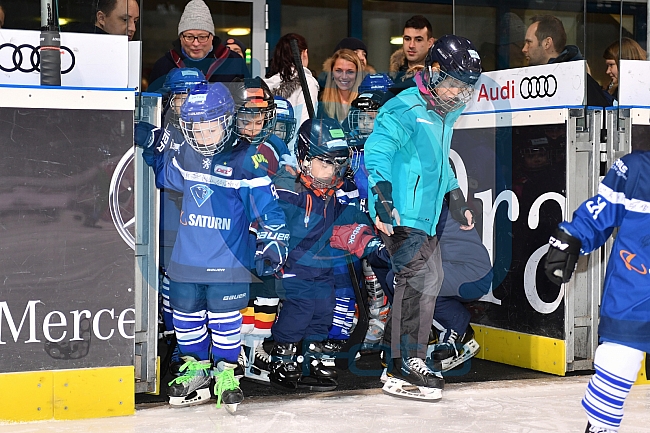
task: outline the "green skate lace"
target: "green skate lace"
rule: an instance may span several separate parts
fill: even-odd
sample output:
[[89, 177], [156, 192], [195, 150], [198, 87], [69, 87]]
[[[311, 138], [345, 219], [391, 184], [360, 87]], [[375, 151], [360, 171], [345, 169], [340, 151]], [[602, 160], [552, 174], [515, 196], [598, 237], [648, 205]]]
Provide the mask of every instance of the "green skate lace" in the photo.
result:
[[217, 396], [217, 408], [221, 408], [222, 395], [223, 391], [227, 390], [231, 390], [235, 389], [239, 387], [239, 380], [234, 377], [234, 369], [227, 369], [223, 371], [216, 373], [216, 378], [215, 393]]
[[175, 383], [184, 383], [189, 381], [196, 376], [198, 371], [210, 369], [210, 363], [201, 363], [197, 361], [191, 360], [186, 362], [180, 367], [179, 371], [184, 372], [182, 375], [175, 378], [167, 384], [170, 386]]

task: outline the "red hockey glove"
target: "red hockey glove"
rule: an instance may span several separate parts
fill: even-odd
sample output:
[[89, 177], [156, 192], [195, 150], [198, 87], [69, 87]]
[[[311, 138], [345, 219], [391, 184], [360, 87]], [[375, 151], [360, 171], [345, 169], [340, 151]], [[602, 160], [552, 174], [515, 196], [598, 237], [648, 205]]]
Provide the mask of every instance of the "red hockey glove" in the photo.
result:
[[361, 258], [365, 256], [365, 251], [367, 247], [374, 248], [382, 243], [379, 240], [375, 235], [372, 228], [365, 224], [349, 224], [351, 225], [335, 226], [333, 229], [333, 233], [329, 244], [334, 248], [347, 251]]

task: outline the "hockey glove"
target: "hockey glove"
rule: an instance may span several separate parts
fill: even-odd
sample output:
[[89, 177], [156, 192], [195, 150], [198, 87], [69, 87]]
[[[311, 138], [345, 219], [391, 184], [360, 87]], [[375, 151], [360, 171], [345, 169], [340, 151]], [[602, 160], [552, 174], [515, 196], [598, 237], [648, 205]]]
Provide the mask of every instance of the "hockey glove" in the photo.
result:
[[355, 255], [360, 258], [364, 257], [372, 251], [382, 245], [381, 241], [376, 237], [371, 227], [365, 224], [349, 224], [351, 225], [335, 226], [333, 229], [333, 233], [329, 244], [334, 248], [343, 250]]
[[288, 255], [288, 247], [290, 235], [284, 224], [272, 226], [266, 225], [258, 228], [257, 247], [255, 257], [256, 271], [259, 276], [264, 276], [271, 275], [279, 271], [285, 263]]
[[139, 147], [146, 149], [153, 146], [160, 132], [160, 128], [157, 127], [149, 123], [143, 121], [134, 123], [134, 144]]
[[375, 209], [378, 220], [382, 225], [378, 224], [378, 228], [389, 236], [393, 234], [393, 219], [395, 219], [397, 225], [399, 225], [399, 213], [394, 207], [392, 196], [392, 186], [390, 182], [386, 181], [379, 181], [372, 189], [377, 198], [375, 204]]
[[544, 267], [545, 272], [549, 280], [555, 284], [560, 285], [569, 281], [576, 267], [581, 248], [581, 241], [562, 230], [557, 228], [549, 240], [549, 246]]
[[[459, 188], [457, 188], [449, 192], [449, 208], [452, 218], [461, 224], [461, 226], [471, 226], [474, 222], [474, 215], [471, 209], [467, 205], [466, 200], [462, 192]], [[466, 211], [470, 211], [472, 218], [472, 222], [468, 221], [466, 215]]]

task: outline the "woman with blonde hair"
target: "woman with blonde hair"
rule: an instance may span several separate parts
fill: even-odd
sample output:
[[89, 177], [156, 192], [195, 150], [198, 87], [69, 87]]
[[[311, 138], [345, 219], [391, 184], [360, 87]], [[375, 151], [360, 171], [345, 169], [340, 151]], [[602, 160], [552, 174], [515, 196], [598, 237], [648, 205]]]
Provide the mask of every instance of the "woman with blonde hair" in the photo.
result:
[[351, 103], [358, 95], [358, 88], [363, 78], [363, 68], [360, 60], [353, 50], [345, 49], [340, 49], [324, 62], [323, 69], [327, 74], [325, 86], [320, 97], [321, 107], [319, 110], [319, 116], [335, 119], [342, 123], [346, 120]]
[[606, 61], [606, 73], [610, 76], [611, 80], [607, 90], [609, 94], [618, 100], [619, 68], [619, 59], [630, 60], [646, 60], [647, 56], [646, 52], [635, 40], [625, 37], [623, 37], [620, 42], [616, 41], [609, 45], [604, 52], [603, 57]]

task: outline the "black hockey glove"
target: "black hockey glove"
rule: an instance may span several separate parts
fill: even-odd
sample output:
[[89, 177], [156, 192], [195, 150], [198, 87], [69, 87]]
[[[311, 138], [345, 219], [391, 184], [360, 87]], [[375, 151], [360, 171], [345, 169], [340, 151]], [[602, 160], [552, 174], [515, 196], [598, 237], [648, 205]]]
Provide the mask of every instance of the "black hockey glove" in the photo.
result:
[[474, 216], [473, 212], [467, 205], [466, 200], [460, 188], [457, 188], [449, 192], [449, 208], [452, 218], [458, 222], [463, 226], [467, 226], [471, 225], [465, 214], [468, 209], [472, 215], [472, 224], [474, 221]]
[[569, 281], [577, 265], [577, 261], [579, 257], [581, 248], [581, 241], [573, 236], [558, 228], [549, 239], [549, 246], [544, 267], [545, 272], [549, 280], [555, 284], [560, 285]]
[[140, 121], [134, 124], [134, 143], [136, 146], [141, 147], [146, 149], [152, 147], [156, 141], [161, 129], [149, 123]]
[[390, 182], [386, 181], [379, 181], [373, 188], [373, 192], [378, 196], [375, 205], [375, 211], [381, 222], [390, 225], [392, 225], [394, 205], [393, 206], [392, 191], [392, 186]]

